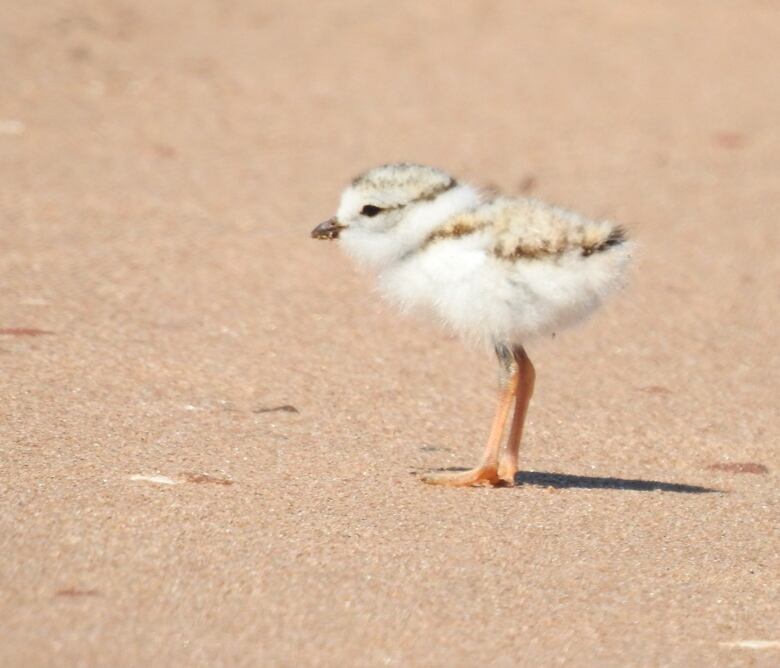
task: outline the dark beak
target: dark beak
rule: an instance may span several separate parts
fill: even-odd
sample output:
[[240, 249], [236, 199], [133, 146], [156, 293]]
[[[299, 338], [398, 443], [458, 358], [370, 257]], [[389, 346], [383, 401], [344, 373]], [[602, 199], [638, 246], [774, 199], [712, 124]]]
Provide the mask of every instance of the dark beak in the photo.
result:
[[312, 238], [319, 239], [334, 239], [338, 238], [340, 232], [345, 226], [340, 224], [337, 219], [334, 217], [320, 224], [312, 230], [311, 234]]

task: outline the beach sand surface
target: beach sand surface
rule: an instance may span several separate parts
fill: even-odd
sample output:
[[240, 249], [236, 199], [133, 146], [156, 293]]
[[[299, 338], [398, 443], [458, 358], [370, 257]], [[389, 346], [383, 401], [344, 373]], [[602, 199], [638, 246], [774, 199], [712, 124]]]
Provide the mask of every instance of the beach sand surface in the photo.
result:
[[[780, 224], [780, 8], [775, 2], [366, 2], [51, 1], [0, 4], [0, 664], [4, 666], [779, 666], [780, 662], [780, 413]], [[440, 489], [419, 482], [425, 470], [475, 465], [488, 431], [498, 374], [491, 354], [466, 348], [432, 323], [398, 316], [335, 245], [310, 240], [311, 227], [333, 214], [341, 188], [366, 167], [399, 159], [434, 164], [480, 186], [527, 194], [627, 226], [639, 247], [629, 287], [585, 326], [527, 346], [539, 374], [521, 459], [521, 486], [509, 489]]]

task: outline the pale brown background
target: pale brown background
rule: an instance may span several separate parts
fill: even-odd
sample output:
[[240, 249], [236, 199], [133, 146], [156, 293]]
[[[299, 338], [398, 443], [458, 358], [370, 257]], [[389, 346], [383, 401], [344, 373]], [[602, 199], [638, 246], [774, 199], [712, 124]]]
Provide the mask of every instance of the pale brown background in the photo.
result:
[[[734, 649], [723, 642], [779, 639], [778, 345], [780, 173], [780, 6], [775, 2], [359, 2], [3, 1], [0, 5], [0, 412], [0, 663], [4, 666], [550, 666], [778, 666], [780, 649]], [[641, 247], [630, 288], [585, 328], [529, 347], [539, 375], [522, 462], [526, 485], [512, 490], [448, 490], [423, 486], [413, 474], [433, 467], [473, 465], [487, 431], [495, 380], [494, 361], [424, 323], [397, 318], [335, 246], [309, 240], [309, 229], [333, 212], [341, 186], [366, 166], [402, 159], [434, 163], [478, 184], [532, 195], [628, 225]], [[131, 480], [132, 475], [165, 475], [177, 485]], [[759, 473], [711, 470], [737, 462]], [[261, 410], [291, 404], [298, 412]]]

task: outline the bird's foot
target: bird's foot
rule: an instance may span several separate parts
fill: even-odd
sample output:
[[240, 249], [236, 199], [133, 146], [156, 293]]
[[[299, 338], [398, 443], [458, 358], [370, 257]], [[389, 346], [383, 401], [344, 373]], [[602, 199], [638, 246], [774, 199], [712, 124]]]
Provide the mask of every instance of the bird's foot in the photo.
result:
[[506, 483], [499, 475], [496, 467], [479, 467], [474, 469], [460, 472], [446, 472], [429, 474], [422, 477], [422, 481], [428, 484], [457, 487], [470, 486], [504, 486]]

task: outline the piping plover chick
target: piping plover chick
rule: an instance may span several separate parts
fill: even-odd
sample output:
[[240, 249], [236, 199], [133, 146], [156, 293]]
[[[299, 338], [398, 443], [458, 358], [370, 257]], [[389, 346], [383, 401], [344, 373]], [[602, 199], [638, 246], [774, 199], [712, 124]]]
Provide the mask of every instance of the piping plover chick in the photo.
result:
[[[536, 373], [523, 345], [536, 336], [550, 335], [585, 318], [622, 284], [631, 249], [623, 229], [611, 223], [591, 221], [575, 213], [529, 198], [487, 197], [470, 185], [459, 183], [443, 171], [420, 165], [403, 163], [380, 166], [358, 176], [343, 192], [336, 216], [317, 226], [311, 233], [316, 239], [336, 239], [353, 258], [376, 272], [381, 292], [404, 309], [426, 309], [462, 338], [494, 347], [500, 364], [502, 380], [496, 412], [480, 465], [470, 471], [437, 473], [422, 478], [428, 483], [453, 486], [513, 484], [518, 468], [518, 452]], [[507, 443], [501, 453], [502, 434], [513, 404], [514, 411]]]

